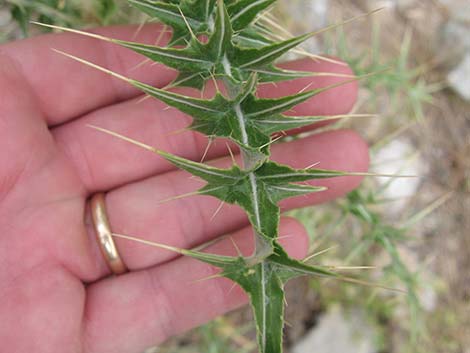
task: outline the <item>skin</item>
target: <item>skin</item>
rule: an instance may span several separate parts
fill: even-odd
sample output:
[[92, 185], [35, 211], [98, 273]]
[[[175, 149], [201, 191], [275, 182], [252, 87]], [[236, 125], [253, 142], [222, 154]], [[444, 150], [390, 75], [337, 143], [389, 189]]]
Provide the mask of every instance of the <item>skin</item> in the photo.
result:
[[[201, 196], [185, 198], [163, 204], [157, 201], [196, 190], [202, 184], [154, 154], [87, 127], [91, 124], [109, 129], [169, 152], [200, 161], [208, 141], [200, 134], [187, 131], [174, 133], [188, 125], [190, 118], [151, 99], [141, 101], [140, 93], [125, 83], [55, 53], [52, 47], [86, 59], [120, 73], [162, 88], [175, 77], [175, 72], [160, 65], [144, 65], [136, 69], [142, 58], [128, 50], [72, 34], [54, 34], [12, 43], [0, 47], [0, 229], [0, 341], [4, 350], [10, 352], [38, 352], [135, 353], [246, 303], [246, 296], [226, 279], [197, 280], [218, 273], [216, 269], [197, 261], [123, 239], [116, 239], [116, 244], [130, 272], [117, 277], [111, 275], [99, 251], [89, 219], [87, 200], [94, 192], [107, 191], [106, 204], [113, 231], [136, 236], [160, 243], [188, 248], [229, 233], [245, 255], [252, 250], [252, 234], [244, 213], [238, 207], [226, 205], [211, 219], [219, 204], [217, 199]], [[368, 164], [367, 145], [354, 131], [337, 130], [273, 146], [273, 160], [302, 168], [319, 161], [320, 167], [351, 171], [366, 171]], [[356, 100], [357, 86], [353, 82], [321, 94], [297, 107], [293, 115], [347, 114]], [[282, 202], [283, 210], [325, 202], [348, 192], [360, 183], [360, 177], [344, 177], [316, 183], [329, 187], [328, 191]], [[306, 255], [307, 238], [305, 229], [295, 220], [283, 217], [280, 228], [284, 246], [293, 257], [301, 258]], [[335, 76], [299, 80], [260, 88], [260, 96], [284, 95], [296, 92], [310, 84], [312, 89], [344, 80]], [[116, 38], [154, 43], [159, 31], [159, 26], [144, 27], [134, 39], [136, 27], [116, 27], [100, 29], [95, 32]], [[309, 60], [286, 63], [288, 68], [324, 72], [351, 73], [347, 66]], [[218, 141], [209, 150], [205, 160], [222, 165], [230, 164], [226, 142]], [[209, 251], [227, 254], [235, 254], [232, 240], [225, 238], [211, 247]], [[183, 94], [196, 94], [192, 90], [182, 89]]]

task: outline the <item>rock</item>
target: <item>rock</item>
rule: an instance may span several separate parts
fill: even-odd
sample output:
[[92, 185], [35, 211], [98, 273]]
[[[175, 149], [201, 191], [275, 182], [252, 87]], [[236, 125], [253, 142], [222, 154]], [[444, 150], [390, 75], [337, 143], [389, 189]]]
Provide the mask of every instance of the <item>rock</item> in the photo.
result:
[[[373, 172], [380, 174], [414, 175], [419, 176], [424, 174], [427, 168], [424, 161], [416, 154], [416, 150], [405, 138], [394, 140], [379, 150], [373, 160]], [[377, 180], [381, 185], [385, 187], [381, 196], [386, 199], [390, 199], [395, 201], [387, 203], [386, 211], [390, 216], [399, 215], [403, 209], [407, 206], [408, 198], [414, 196], [417, 191], [421, 181], [419, 177], [415, 178], [395, 178], [391, 181], [390, 178], [378, 178]]]
[[325, 353], [377, 353], [373, 343], [374, 339], [374, 331], [370, 325], [364, 320], [364, 314], [358, 311], [351, 312], [349, 315], [338, 309], [334, 309], [329, 312], [321, 316], [317, 325], [302, 339], [291, 349], [292, 353], [314, 353], [318, 352]]
[[450, 17], [457, 21], [466, 22], [470, 21], [470, 7], [467, 1], [457, 0], [439, 0], [440, 5], [447, 9], [448, 13], [449, 13]]
[[[330, 0], [311, 0], [303, 1], [298, 3], [299, 6], [292, 6], [291, 0], [285, 0], [280, 3], [279, 8], [282, 14], [286, 19], [285, 25], [296, 35], [310, 31], [314, 31], [319, 30], [325, 27], [329, 24], [328, 19], [328, 13], [330, 8], [331, 2]], [[301, 44], [299, 48], [313, 54], [323, 53], [321, 42], [315, 37], [313, 37]], [[298, 53], [291, 52], [284, 57], [285, 60], [290, 60], [298, 58]]]
[[470, 52], [470, 23], [464, 23], [452, 20], [449, 20], [441, 26], [438, 40], [437, 41], [436, 54], [440, 57], [445, 59], [447, 66], [451, 66], [457, 64], [467, 52]]
[[329, 0], [311, 0], [306, 5], [309, 16], [314, 29], [320, 29], [327, 26], [328, 22], [328, 18], [327, 18], [329, 6]]
[[453, 70], [447, 75], [447, 80], [451, 88], [458, 93], [461, 97], [470, 102], [470, 50], [464, 57], [460, 64]]
[[455, 67], [470, 50], [470, 7], [467, 1], [457, 0], [438, 0], [441, 7], [445, 10], [447, 20], [441, 24], [439, 34], [436, 39], [435, 50], [437, 55], [441, 60], [447, 69]]
[[291, 0], [284, 0], [279, 3], [279, 9], [281, 12], [281, 17], [283, 14], [288, 21], [288, 26], [295, 31], [305, 32], [307, 30], [318, 30], [323, 28], [328, 25], [328, 16], [330, 5], [330, 0], [308, 0], [300, 2], [293, 7]]
[[395, 0], [395, 5], [400, 11], [404, 11], [409, 10], [414, 8], [418, 5], [418, 1], [416, 0]]

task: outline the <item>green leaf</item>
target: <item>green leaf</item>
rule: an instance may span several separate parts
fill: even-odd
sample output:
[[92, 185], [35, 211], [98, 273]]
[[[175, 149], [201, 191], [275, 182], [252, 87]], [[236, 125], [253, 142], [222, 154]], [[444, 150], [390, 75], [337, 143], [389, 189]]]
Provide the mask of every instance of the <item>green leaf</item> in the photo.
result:
[[267, 38], [252, 26], [250, 26], [240, 32], [235, 32], [234, 34], [233, 41], [239, 45], [239, 47], [252, 48], [258, 48], [272, 44], [273, 42], [271, 39]]
[[277, 271], [284, 284], [290, 279], [306, 275], [318, 277], [340, 277], [336, 273], [324, 268], [325, 267], [308, 265], [303, 262], [290, 258], [288, 255], [278, 242], [273, 242], [274, 247], [273, 254], [268, 257], [267, 260], [277, 265]]
[[272, 65], [261, 68], [258, 68], [252, 71], [253, 72], [257, 73], [259, 77], [259, 81], [262, 83], [276, 82], [288, 80], [292, 80], [307, 77], [311, 77], [315, 74], [311, 72], [294, 71], [281, 69]]
[[229, 257], [186, 250], [178, 251], [186, 255], [215, 266], [222, 269], [221, 276], [231, 279], [242, 287], [249, 296], [256, 323], [259, 349], [260, 353], [282, 353], [282, 334], [284, 323], [284, 283], [282, 279], [279, 275], [279, 267], [276, 263], [269, 261], [264, 261], [251, 265], [243, 257]]
[[[148, 14], [151, 17], [159, 20], [172, 28], [173, 35], [169, 45], [182, 44], [187, 43], [191, 37], [191, 32], [195, 34], [209, 34], [213, 31], [211, 25], [216, 0], [195, 0], [173, 1], [133, 0], [128, 0], [133, 6]], [[229, 16], [234, 18], [231, 22], [237, 33], [232, 39], [243, 46], [255, 46], [257, 47], [270, 44], [272, 41], [264, 37], [257, 29], [248, 26], [253, 20], [254, 10], [267, 7], [276, 0], [269, 0], [255, 1], [255, 6], [251, 5], [252, 0], [244, 0], [239, 2], [226, 0], [225, 4], [229, 6], [228, 12]], [[244, 11], [248, 6], [248, 11]]]
[[[241, 147], [245, 154], [255, 156], [254, 161], [249, 164], [248, 168], [253, 168], [263, 162], [269, 155], [269, 147], [271, 143], [271, 133], [279, 131], [283, 131], [287, 128], [300, 127], [323, 119], [318, 117], [288, 118], [277, 114], [327, 89], [329, 87], [316, 90], [299, 93], [295, 95], [277, 99], [257, 99], [254, 95], [256, 89], [257, 75], [253, 73], [240, 89], [240, 93], [232, 100], [227, 99], [218, 92], [212, 100], [193, 98], [157, 88], [112, 72], [96, 65], [63, 52], [62, 54], [110, 74], [133, 85], [149, 95], [156, 98], [177, 109], [193, 117], [193, 122], [190, 127], [195, 130], [212, 137], [223, 137], [231, 139]], [[179, 79], [186, 80], [197, 79], [197, 75], [190, 75], [186, 73]], [[90, 36], [96, 37], [98, 35], [90, 34]], [[78, 31], [68, 29], [73, 32]]]
[[333, 170], [315, 169], [294, 169], [288, 166], [269, 161], [265, 163], [259, 168], [256, 170], [257, 178], [263, 182], [275, 185], [282, 185], [288, 183], [301, 182], [309, 180], [336, 177], [348, 175], [347, 173]]
[[255, 170], [243, 170], [234, 165], [231, 169], [220, 169], [195, 162], [163, 152], [158, 152], [165, 158], [178, 167], [198, 176], [208, 183], [197, 193], [216, 197], [222, 201], [231, 204], [236, 204], [243, 208], [247, 213], [251, 223], [264, 238], [271, 241], [277, 237], [280, 212], [277, 203], [286, 198], [325, 190], [325, 188], [305, 185], [291, 184], [293, 183], [322, 178], [344, 175], [340, 172], [321, 170], [298, 170], [269, 161], [265, 163]]
[[284, 322], [284, 285], [289, 279], [305, 275], [312, 275], [318, 277], [339, 277], [335, 273], [318, 266], [310, 266], [289, 257], [278, 243], [274, 241], [274, 253], [265, 259], [261, 259], [253, 264], [241, 257], [236, 258], [186, 251], [187, 255], [213, 265], [222, 269], [221, 275], [232, 280], [241, 286], [249, 296], [256, 323], [259, 349], [260, 353], [281, 353]]
[[307, 194], [327, 190], [323, 187], [318, 187], [307, 185], [290, 184], [288, 185], [273, 185], [267, 186], [267, 190], [271, 196], [271, 199], [276, 202], [278, 202], [286, 198], [306, 195]]
[[217, 119], [224, 114], [227, 109], [228, 102], [223, 96], [219, 94], [215, 96], [215, 98], [211, 100], [198, 99], [160, 89], [144, 84], [140, 82], [131, 80], [133, 85], [149, 95], [158, 99], [173, 107], [174, 107], [183, 112], [192, 116], [196, 119], [200, 117], [202, 119]]
[[157, 46], [144, 44], [133, 42], [111, 39], [111, 41], [122, 46], [132, 50], [145, 56], [154, 61], [162, 63], [169, 67], [185, 72], [198, 73], [210, 73], [214, 65], [205, 48], [199, 41], [194, 39], [191, 41], [191, 45], [183, 49], [165, 48]]
[[180, 0], [180, 7], [184, 14], [192, 14], [192, 16], [198, 19], [202, 22], [208, 21], [210, 17], [213, 12], [216, 0]]
[[[173, 32], [172, 38], [169, 45], [182, 44], [186, 41], [189, 41], [191, 37], [191, 31], [194, 33], [203, 33], [206, 26], [201, 20], [196, 17], [193, 17], [194, 12], [184, 13], [184, 19], [181, 15], [183, 11], [177, 2], [169, 3], [159, 1], [145, 0], [128, 0], [130, 4], [144, 12], [151, 17], [159, 20], [172, 28]], [[187, 28], [189, 24], [190, 29]]]
[[244, 177], [244, 173], [239, 168], [235, 166], [231, 169], [221, 169], [209, 166], [205, 164], [194, 162], [159, 150], [160, 155], [178, 167], [187, 171], [203, 179], [209, 183], [209, 185], [224, 187], [229, 185], [233, 185], [238, 182]]
[[228, 12], [231, 18], [233, 29], [236, 31], [238, 31], [245, 28], [254, 21], [258, 14], [262, 11], [266, 9], [273, 4], [277, 0], [241, 0], [234, 3], [228, 7]]
[[284, 294], [283, 283], [276, 272], [276, 267], [267, 262], [263, 262], [248, 269], [234, 273], [227, 273], [224, 275], [237, 283], [246, 291], [249, 296], [253, 311], [256, 323], [259, 348], [260, 353], [282, 353], [282, 341], [284, 321]]
[[[198, 38], [195, 37], [196, 33], [201, 33], [200, 29], [202, 25], [192, 18], [185, 15], [184, 20], [181, 14], [183, 9], [173, 4], [157, 3], [153, 4], [153, 8], [157, 6], [161, 13], [164, 6], [167, 13], [167, 23], [174, 18], [181, 22], [177, 25], [173, 24], [173, 28], [176, 30], [178, 35], [187, 31], [190, 35], [190, 39], [186, 47], [182, 49], [166, 48], [125, 41], [113, 40], [112, 41], [125, 47], [133, 50], [155, 61], [162, 63], [183, 73], [183, 77], [178, 77], [172, 86], [185, 85], [189, 85], [195, 87], [202, 87], [205, 81], [212, 76], [223, 75], [227, 75], [232, 76], [231, 69], [231, 65], [227, 58], [227, 52], [232, 50], [232, 39], [233, 35], [229, 16], [226, 11], [223, 1], [220, 0], [217, 9], [214, 28], [206, 44], [201, 43]], [[129, 0], [136, 2], [142, 2], [142, 0]], [[184, 80], [188, 77], [192, 78], [189, 80]], [[212, 2], [207, 4], [209, 7]]]
[[281, 353], [284, 322], [284, 286], [287, 281], [293, 278], [305, 275], [309, 275], [317, 277], [324, 277], [339, 278], [337, 274], [319, 266], [311, 266], [291, 258], [287, 254], [277, 242], [273, 240], [273, 253], [263, 258], [253, 257], [245, 258], [241, 256], [233, 257], [177, 248], [123, 235], [115, 235], [119, 237], [144, 243], [188, 256], [217, 267], [223, 270], [216, 276], [229, 278], [242, 287], [249, 297], [256, 323], [259, 349], [260, 353]]
[[[305, 181], [349, 175], [341, 171], [308, 168], [297, 169], [270, 161], [270, 146], [273, 142], [272, 134], [338, 117], [290, 117], [282, 115], [291, 108], [328, 89], [353, 81], [349, 80], [328, 87], [307, 91], [308, 87], [299, 93], [274, 99], [259, 99], [255, 93], [259, 82], [274, 82], [315, 75], [313, 73], [290, 71], [275, 67], [273, 63], [289, 50], [316, 34], [314, 32], [279, 42], [270, 41], [270, 31], [256, 20], [257, 15], [273, 4], [275, 0], [130, 0], [131, 4], [172, 28], [173, 33], [170, 44], [165, 48], [108, 38], [96, 34], [67, 29], [71, 31], [120, 45], [179, 71], [179, 75], [170, 86], [189, 86], [202, 89], [207, 79], [223, 79], [227, 93], [226, 97], [218, 92], [212, 99], [198, 99], [151, 86], [128, 78], [68, 54], [65, 55], [125, 81], [193, 118], [190, 128], [213, 138], [220, 137], [232, 139], [240, 148], [243, 166], [234, 165], [230, 168], [224, 169], [196, 162], [164, 152], [116, 133], [109, 133], [160, 155], [174, 165], [205, 181], [205, 185], [193, 194], [213, 196], [226, 203], [237, 205], [245, 211], [254, 230], [256, 249], [250, 257], [231, 257], [165, 246], [160, 247], [191, 257], [220, 268], [220, 275], [232, 279], [249, 294], [256, 322], [258, 343], [261, 353], [282, 353], [282, 334], [284, 322], [284, 285], [289, 279], [300, 276], [341, 277], [321, 266], [312, 266], [289, 257], [278, 242], [280, 214], [279, 202], [285, 199], [325, 190], [322, 186], [305, 185]], [[109, 0], [102, 5], [112, 4], [115, 0]]]
[[299, 93], [289, 96], [273, 99], [258, 99], [253, 96], [249, 97], [243, 104], [243, 109], [247, 118], [254, 119], [258, 119], [272, 116], [286, 111], [320, 93], [323, 89], [317, 89]]
[[280, 115], [281, 114], [270, 117], [266, 117], [258, 119], [253, 120], [253, 124], [257, 126], [259, 130], [263, 131], [265, 134], [270, 135], [274, 133], [302, 127], [310, 125], [318, 122], [330, 120], [333, 118], [326, 116], [315, 116], [295, 117]]
[[277, 43], [272, 44], [261, 48], [241, 49], [239, 48], [235, 51], [233, 59], [233, 64], [237, 67], [244, 69], [254, 69], [270, 65], [281, 56], [293, 48], [297, 46], [314, 35], [314, 33], [309, 33]]
[[[229, 16], [225, 7], [223, 0], [219, 0], [217, 8], [217, 14], [213, 33], [209, 39], [207, 46], [207, 50], [212, 54], [210, 56], [213, 60], [213, 62], [220, 62], [224, 65], [224, 60], [228, 60], [224, 57], [228, 50], [232, 50], [232, 28]], [[231, 76], [231, 72], [224, 72], [228, 75]]]
[[[290, 48], [298, 44], [313, 34], [311, 33], [284, 42], [271, 44], [256, 48], [243, 48], [234, 44], [236, 38], [240, 41], [246, 33], [255, 34], [254, 29], [234, 35], [229, 15], [223, 1], [219, 0], [216, 13], [210, 15], [207, 23], [203, 24], [196, 18], [197, 12], [187, 9], [192, 16], [185, 15], [182, 4], [145, 0], [129, 0], [135, 6], [143, 9], [172, 27], [174, 33], [171, 44], [175, 44], [180, 39], [184, 39], [185, 48], [163, 47], [109, 38], [94, 34], [55, 26], [44, 26], [78, 33], [117, 44], [141, 54], [154, 61], [175, 69], [181, 73], [171, 86], [180, 86], [184, 85], [201, 88], [208, 79], [220, 77], [228, 78], [236, 85], [242, 84], [254, 73], [258, 73], [261, 82], [274, 82], [308, 76], [309, 73], [291, 71], [279, 69], [273, 66], [272, 62]], [[208, 34], [208, 39], [205, 44], [196, 36], [200, 34]], [[262, 36], [258, 35], [250, 38], [266, 42]], [[204, 6], [212, 7], [213, 2], [209, 0]], [[196, 2], [185, 1], [187, 7]], [[232, 2], [232, 6], [240, 5]]]
[[196, 89], [201, 90], [204, 88], [205, 83], [207, 79], [206, 75], [202, 72], [187, 72], [181, 71], [178, 75], [176, 79], [171, 83], [170, 87], [178, 87], [180, 86], [196, 88]]

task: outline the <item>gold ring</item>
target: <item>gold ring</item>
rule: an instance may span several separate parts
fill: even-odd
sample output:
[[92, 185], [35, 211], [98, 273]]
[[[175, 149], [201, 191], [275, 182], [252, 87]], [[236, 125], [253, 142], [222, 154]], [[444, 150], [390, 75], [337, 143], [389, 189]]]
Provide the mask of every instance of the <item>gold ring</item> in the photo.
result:
[[115, 244], [106, 211], [105, 202], [105, 193], [97, 193], [91, 198], [90, 203], [91, 212], [96, 236], [101, 252], [104, 257], [109, 268], [115, 275], [119, 275], [129, 271], [121, 258]]

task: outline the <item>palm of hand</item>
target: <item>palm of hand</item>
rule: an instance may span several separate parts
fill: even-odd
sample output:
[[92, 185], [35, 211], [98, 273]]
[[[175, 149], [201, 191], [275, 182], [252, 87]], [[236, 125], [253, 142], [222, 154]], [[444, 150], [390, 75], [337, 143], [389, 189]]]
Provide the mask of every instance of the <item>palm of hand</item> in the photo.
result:
[[[207, 142], [203, 136], [188, 132], [175, 135], [170, 133], [187, 126], [188, 118], [156, 101], [148, 100], [139, 103], [138, 92], [100, 73], [57, 55], [50, 48], [61, 49], [161, 87], [170, 82], [174, 75], [170, 70], [148, 65], [136, 70], [130, 70], [143, 59], [129, 52], [73, 35], [50, 35], [0, 47], [0, 166], [0, 298], [0, 339], [7, 352], [137, 352], [170, 336], [199, 324], [244, 302], [244, 295], [224, 279], [199, 282], [194, 281], [212, 274], [214, 269], [188, 258], [176, 258], [173, 254], [120, 240], [116, 243], [131, 272], [123, 276], [106, 278], [109, 272], [96, 244], [86, 210], [86, 200], [94, 192], [106, 189], [108, 212], [113, 230], [180, 247], [190, 247], [230, 232], [243, 252], [251, 250], [250, 233], [244, 214], [235, 207], [225, 206], [213, 220], [212, 215], [219, 205], [217, 200], [201, 196], [159, 205], [156, 201], [195, 190], [202, 185], [159, 158], [94, 131], [87, 124], [102, 126], [188, 158], [201, 159]], [[320, 160], [322, 168], [358, 171], [367, 168], [367, 148], [360, 138], [351, 131], [336, 131], [273, 147], [275, 159], [303, 167]], [[296, 108], [298, 114], [343, 114], [349, 110], [355, 99], [355, 84], [349, 84], [322, 94]], [[331, 190], [304, 198], [287, 200], [282, 207], [292, 208], [325, 201], [354, 188], [359, 182], [358, 178], [340, 178], [322, 182]], [[306, 232], [295, 220], [285, 218], [281, 223], [281, 234], [293, 234], [294, 238], [286, 239], [285, 246], [292, 256], [305, 256]], [[289, 68], [347, 73], [348, 68], [338, 65], [303, 61], [289, 64]], [[228, 160], [226, 143], [218, 143], [210, 149], [206, 159], [223, 158], [216, 163], [224, 164]], [[276, 95], [299, 91], [312, 79], [279, 84]], [[134, 28], [119, 27], [101, 30], [108, 35], [126, 39], [132, 37]], [[156, 27], [147, 27], [140, 35], [139, 41], [150, 42], [158, 35]], [[213, 251], [232, 252], [230, 240], [215, 244]], [[314, 80], [313, 86], [324, 86], [342, 79], [331, 77]], [[263, 95], [273, 95], [267, 87], [260, 90]]]

